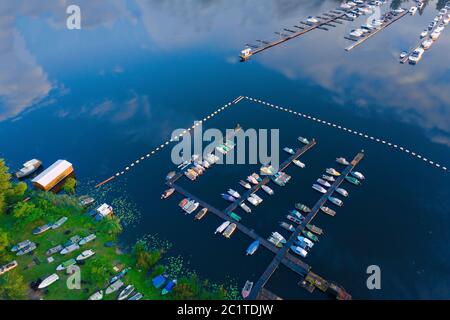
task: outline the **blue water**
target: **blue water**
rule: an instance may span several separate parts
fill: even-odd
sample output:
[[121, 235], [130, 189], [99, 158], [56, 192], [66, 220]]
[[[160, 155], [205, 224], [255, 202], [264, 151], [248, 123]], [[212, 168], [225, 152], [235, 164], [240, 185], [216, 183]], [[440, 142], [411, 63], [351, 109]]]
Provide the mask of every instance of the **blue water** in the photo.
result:
[[[336, 7], [339, 1], [167, 1], [118, 1], [79, 1], [83, 17], [81, 30], [68, 31], [65, 27], [65, 8], [57, 4], [35, 2], [0, 4], [1, 20], [4, 24], [0, 39], [0, 154], [14, 170], [31, 158], [40, 158], [47, 166], [59, 159], [66, 159], [73, 163], [83, 191], [91, 191], [94, 184], [118, 172], [166, 140], [174, 129], [187, 127], [240, 95], [247, 95], [348, 127], [405, 147], [445, 166], [450, 166], [449, 63], [450, 35], [447, 29], [418, 66], [400, 65], [397, 59], [399, 52], [415, 44], [420, 33], [437, 13], [435, 1], [431, 1], [422, 15], [407, 16], [349, 53], [343, 50], [349, 43], [342, 37], [365, 18], [336, 28], [328, 32], [318, 30], [256, 56], [246, 63], [238, 63], [237, 55], [246, 43], [277, 38], [273, 32], [295, 24], [301, 19]], [[367, 178], [362, 187], [344, 186], [351, 194], [334, 218], [319, 214], [314, 223], [325, 230], [325, 234], [306, 260], [319, 275], [342, 284], [356, 299], [445, 299], [449, 297], [449, 201], [448, 172], [381, 144], [244, 100], [204, 124], [205, 128], [231, 129], [239, 122], [243, 128], [280, 129], [280, 147], [297, 145], [296, 136], [316, 137], [318, 144], [301, 159], [308, 167], [303, 170], [293, 167], [286, 170], [293, 178], [286, 188], [273, 187], [277, 195], [266, 199], [251, 217], [240, 211], [244, 223], [265, 237], [278, 228], [278, 223], [296, 201], [312, 206], [319, 196], [310, 186], [327, 167], [336, 165], [333, 160], [340, 155], [350, 159], [363, 148], [366, 155], [359, 168]], [[177, 195], [166, 201], [159, 201], [165, 175], [175, 168], [170, 161], [170, 148], [166, 148], [107, 186], [106, 200], [124, 196], [132, 203], [134, 221], [126, 226], [122, 242], [131, 243], [146, 234], [154, 234], [174, 244], [169, 254], [183, 256], [200, 275], [218, 282], [233, 280], [241, 287], [248, 278], [255, 282], [273, 257], [262, 248], [253, 257], [245, 257], [245, 250], [252, 241], [238, 232], [228, 240], [212, 234], [221, 221], [212, 214], [198, 223], [180, 213], [176, 205], [181, 198]], [[228, 205], [219, 196], [228, 188], [240, 189], [237, 182], [258, 169], [258, 165], [216, 166], [194, 183], [182, 179], [182, 185], [218, 208]], [[301, 278], [281, 266], [267, 286], [283, 298], [325, 298], [319, 293], [311, 295], [296, 285]], [[368, 290], [366, 268], [374, 264], [382, 268], [381, 290]]]

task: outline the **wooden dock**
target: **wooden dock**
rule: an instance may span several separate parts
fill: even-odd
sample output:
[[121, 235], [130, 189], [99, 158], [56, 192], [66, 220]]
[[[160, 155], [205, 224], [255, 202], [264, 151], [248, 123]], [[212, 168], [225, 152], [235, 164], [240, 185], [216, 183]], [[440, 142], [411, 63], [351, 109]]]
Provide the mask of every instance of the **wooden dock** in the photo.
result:
[[351, 45], [344, 49], [349, 52], [363, 43], [375, 35], [380, 32], [407, 15], [409, 13], [407, 9], [405, 11], [398, 15], [382, 26], [378, 29], [373, 30], [367, 33], [365, 36], [358, 40], [348, 37], [344, 37], [347, 39], [352, 41], [356, 41]]
[[[267, 282], [278, 267], [280, 263], [286, 260], [294, 258], [288, 251], [298, 237], [306, 227], [307, 224], [311, 223], [324, 204], [328, 201], [328, 197], [334, 193], [344, 180], [363, 158], [364, 154], [362, 152], [357, 154], [350, 164], [345, 169], [323, 196], [318, 201], [313, 207], [310, 212], [292, 234], [284, 246], [278, 252], [254, 286], [248, 299], [256, 299], [262, 289], [263, 289]], [[307, 277], [309, 274], [309, 278], [304, 279], [316, 279], [308, 269]]]

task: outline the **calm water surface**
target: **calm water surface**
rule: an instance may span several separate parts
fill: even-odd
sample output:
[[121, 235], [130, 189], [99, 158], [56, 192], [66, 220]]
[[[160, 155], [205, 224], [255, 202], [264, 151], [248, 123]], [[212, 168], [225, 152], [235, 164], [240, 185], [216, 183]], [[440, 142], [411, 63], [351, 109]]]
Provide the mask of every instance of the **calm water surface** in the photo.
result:
[[[82, 9], [82, 31], [70, 31], [65, 28], [65, 6], [55, 1], [9, 1], [0, 3], [0, 157], [6, 158], [9, 166], [16, 169], [26, 160], [37, 157], [47, 165], [60, 158], [73, 162], [83, 190], [91, 191], [93, 185], [117, 172], [164, 141], [174, 129], [185, 127], [240, 95], [249, 95], [380, 137], [406, 147], [444, 165], [450, 165], [450, 70], [449, 66], [450, 30], [446, 31], [416, 67], [398, 64], [398, 53], [416, 43], [420, 33], [433, 18], [444, 1], [430, 1], [422, 14], [404, 18], [350, 53], [344, 50], [348, 43], [343, 36], [364, 21], [364, 17], [326, 32], [319, 30], [267, 51], [244, 64], [238, 62], [237, 55], [246, 43], [277, 38], [274, 32], [298, 23], [300, 19], [335, 8], [340, 1], [249, 0], [245, 1], [146, 1], [140, 0], [78, 1]], [[276, 195], [265, 201], [252, 216], [245, 215], [244, 223], [264, 236], [278, 229], [278, 223], [296, 201], [313, 205], [320, 196], [309, 187], [326, 167], [333, 166], [337, 156], [351, 158], [363, 148], [366, 155], [359, 168], [367, 178], [362, 187], [345, 186], [351, 194], [334, 219], [320, 214], [314, 222], [325, 230], [325, 234], [306, 260], [316, 273], [341, 284], [356, 298], [410, 299], [427, 298], [448, 299], [450, 295], [449, 206], [450, 193], [448, 173], [380, 144], [249, 102], [244, 101], [204, 124], [206, 128], [231, 129], [238, 122], [245, 128], [280, 128], [281, 146], [295, 146], [298, 135], [317, 138], [319, 144], [303, 157], [307, 169], [288, 168], [294, 180], [285, 188], [275, 188]], [[219, 282], [231, 279], [241, 286], [248, 279], [257, 280], [272, 256], [263, 249], [251, 258], [243, 254], [250, 240], [238, 232], [229, 240], [212, 235], [220, 220], [212, 215], [198, 223], [180, 213], [177, 207], [179, 195], [163, 202], [159, 200], [165, 174], [173, 168], [168, 147], [107, 187], [106, 201], [125, 196], [132, 204], [134, 220], [125, 227], [123, 243], [131, 243], [147, 234], [154, 234], [173, 243], [170, 254], [183, 256], [200, 275]], [[182, 185], [220, 209], [226, 206], [219, 194], [230, 188], [240, 189], [237, 182], [260, 167], [256, 165], [218, 166], [194, 183], [183, 180]], [[298, 276], [281, 266], [268, 284], [268, 288], [285, 298], [324, 298], [321, 294], [310, 295], [296, 285]], [[380, 265], [382, 273], [382, 290], [369, 291], [366, 286], [366, 267], [373, 264]], [[403, 1], [404, 8], [413, 2]]]

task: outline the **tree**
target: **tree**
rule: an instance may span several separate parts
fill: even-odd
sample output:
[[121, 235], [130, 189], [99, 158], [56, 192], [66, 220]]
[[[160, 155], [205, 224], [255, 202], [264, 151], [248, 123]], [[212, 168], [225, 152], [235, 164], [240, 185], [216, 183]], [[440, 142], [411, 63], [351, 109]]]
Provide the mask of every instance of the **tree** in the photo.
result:
[[82, 274], [82, 277], [89, 282], [94, 283], [96, 286], [101, 287], [106, 285], [109, 279], [109, 274], [111, 262], [104, 256], [98, 256], [87, 261]]
[[146, 272], [152, 267], [160, 260], [161, 256], [161, 251], [159, 250], [148, 251], [145, 246], [143, 242], [137, 242], [134, 249], [135, 256], [136, 262], [136, 266], [140, 269], [142, 269], [146, 271]]
[[194, 290], [192, 288], [190, 284], [185, 282], [186, 283], [180, 283], [175, 286], [173, 290], [173, 295], [176, 300], [190, 300], [194, 298], [195, 296]]
[[115, 237], [116, 236], [122, 232], [122, 227], [119, 219], [115, 217], [110, 217], [112, 218], [105, 217], [100, 223], [100, 225], [99, 230], [108, 234], [111, 236]]
[[16, 218], [21, 218], [25, 216], [26, 214], [30, 214], [30, 213], [35, 207], [35, 205], [31, 203], [27, 202], [18, 202], [14, 207], [12, 211], [13, 216]]
[[64, 184], [63, 189], [67, 194], [71, 194], [71, 195], [75, 194], [77, 182], [75, 178], [71, 177], [69, 177]]
[[5, 260], [3, 259], [9, 252], [9, 250], [7, 250], [10, 244], [9, 237], [8, 233], [2, 229], [0, 229], [0, 264], [2, 264], [2, 260]]
[[11, 185], [11, 176], [9, 173], [9, 169], [6, 165], [3, 159], [0, 159], [0, 214], [4, 213], [6, 205], [6, 194], [9, 189], [10, 191]]
[[28, 289], [23, 277], [14, 270], [5, 274], [0, 277], [0, 299], [9, 300], [21, 300], [27, 298], [27, 289]]

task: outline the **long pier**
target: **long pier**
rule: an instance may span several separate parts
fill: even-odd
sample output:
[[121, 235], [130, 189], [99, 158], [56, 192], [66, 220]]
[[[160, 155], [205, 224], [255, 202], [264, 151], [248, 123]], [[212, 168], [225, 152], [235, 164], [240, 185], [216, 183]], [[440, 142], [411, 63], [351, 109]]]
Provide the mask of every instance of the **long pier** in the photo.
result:
[[[278, 252], [259, 279], [253, 288], [251, 293], [248, 299], [256, 299], [268, 281], [280, 264], [287, 259], [291, 259], [293, 258], [288, 252], [291, 246], [297, 238], [305, 229], [307, 224], [311, 223], [312, 221], [325, 203], [330, 195], [332, 195], [344, 180], [346, 176], [350, 173], [363, 158], [364, 154], [362, 152], [357, 154], [350, 164], [347, 166], [341, 174], [327, 191], [318, 201], [313, 207], [310, 212], [292, 234], [284, 246]], [[315, 280], [317, 277], [314, 277]]]
[[299, 31], [288, 30], [284, 29], [286, 31], [291, 33], [290, 35], [286, 35], [280, 39], [271, 42], [263, 41], [265, 42], [259, 41], [265, 46], [258, 47], [247, 45], [249, 47], [254, 48], [246, 55], [241, 57], [241, 61], [246, 61], [251, 57], [266, 50], [303, 35], [317, 29], [328, 31], [327, 26], [335, 26], [330, 23], [343, 23], [338, 20], [352, 21], [354, 20], [346, 16], [350, 11], [360, 8], [368, 4], [365, 2], [364, 4], [358, 5], [348, 9], [337, 8], [328, 12], [329, 13], [321, 14], [326, 17], [318, 17], [320, 21], [316, 23], [310, 23], [302, 21], [300, 23], [306, 27], [303, 27], [296, 25], [295, 28], [300, 29]]
[[[388, 27], [397, 21], [406, 16], [409, 12], [409, 11], [405, 9], [405, 11], [396, 16], [388, 22], [379, 28], [368, 32], [364, 37], [359, 40], [358, 40], [353, 44], [344, 49], [349, 52], [369, 39], [375, 35]], [[349, 39], [353, 41], [354, 40], [350, 38], [346, 38]]]
[[[263, 180], [256, 185], [254, 185], [251, 189], [247, 191], [238, 199], [227, 207], [224, 211], [227, 214], [232, 212], [245, 201], [248, 197], [256, 192], [264, 185], [265, 185], [271, 181], [271, 178], [267, 175]], [[317, 141], [313, 138], [310, 143], [296, 150], [295, 154], [290, 156], [287, 160], [282, 163], [279, 168], [279, 172], [283, 171], [287, 168], [292, 164], [294, 160], [298, 159], [298, 158], [309, 150], [316, 145]]]

